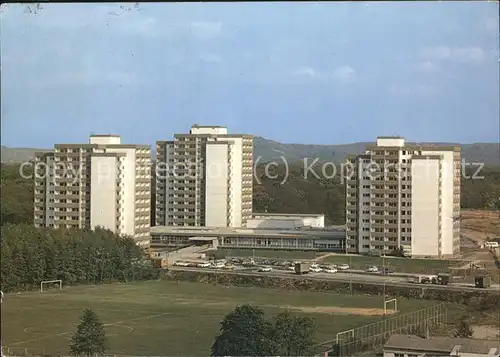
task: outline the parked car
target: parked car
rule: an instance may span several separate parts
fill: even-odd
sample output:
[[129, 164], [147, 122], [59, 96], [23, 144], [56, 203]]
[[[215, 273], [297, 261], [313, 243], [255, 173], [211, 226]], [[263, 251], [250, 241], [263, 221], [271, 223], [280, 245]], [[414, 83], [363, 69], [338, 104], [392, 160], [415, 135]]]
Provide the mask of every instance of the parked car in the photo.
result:
[[339, 271], [335, 268], [331, 267], [323, 270], [325, 273], [329, 273], [334, 274], [332, 273], [336, 273]]
[[270, 267], [261, 267], [257, 270], [260, 272], [271, 272], [272, 270], [272, 268]]
[[379, 269], [375, 266], [371, 266], [367, 268], [366, 271], [367, 272], [374, 273], [378, 273], [379, 271]]
[[315, 267], [310, 267], [310, 271], [313, 272], [317, 272], [315, 273], [320, 272], [323, 270], [317, 266]]
[[200, 263], [196, 266], [199, 268], [209, 268], [211, 264], [208, 262], [202, 262], [204, 263]]
[[347, 264], [342, 264], [337, 267], [340, 270], [346, 270], [350, 269], [350, 266]]

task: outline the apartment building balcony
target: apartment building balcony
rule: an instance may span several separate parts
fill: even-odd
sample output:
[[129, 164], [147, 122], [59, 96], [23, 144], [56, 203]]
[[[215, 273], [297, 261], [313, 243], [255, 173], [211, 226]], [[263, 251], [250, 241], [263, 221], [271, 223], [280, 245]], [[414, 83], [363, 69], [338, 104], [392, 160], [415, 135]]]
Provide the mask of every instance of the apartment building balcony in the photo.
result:
[[397, 223], [385, 223], [385, 228], [392, 229], [398, 229], [399, 227]]
[[382, 214], [370, 214], [370, 219], [377, 220], [382, 220], [386, 217]]
[[173, 209], [195, 209], [196, 205], [193, 203], [174, 203], [172, 206]]
[[386, 233], [382, 232], [370, 232], [370, 239], [377, 239], [375, 238], [383, 239]]
[[135, 206], [137, 208], [150, 208], [151, 204], [149, 202], [147, 203], [137, 203], [136, 201]]
[[347, 222], [346, 225], [347, 227], [354, 228], [354, 227], [357, 228], [358, 226], [358, 222]]
[[358, 238], [358, 233], [356, 229], [356, 231], [352, 230], [348, 231], [347, 230], [346, 235], [347, 239], [352, 240], [357, 240]]
[[386, 156], [383, 152], [372, 152], [370, 155], [370, 157], [372, 161], [377, 160], [384, 160]]
[[400, 210], [398, 206], [385, 206], [384, 209], [385, 212], [398, 212]]
[[63, 203], [60, 202], [56, 203], [51, 203], [51, 205], [55, 208], [78, 208], [80, 207], [80, 203]]
[[384, 202], [389, 203], [396, 203], [396, 205], [399, 201], [399, 198], [397, 197], [384, 197]]
[[383, 197], [371, 197], [370, 200], [371, 202], [378, 203], [384, 203], [386, 199]]
[[45, 220], [43, 219], [36, 218], [38, 219], [34, 219], [34, 224], [45, 225]]
[[346, 217], [348, 220], [351, 219], [357, 220], [358, 216], [357, 218], [357, 214], [354, 214], [350, 213], [352, 214], [347, 214]]
[[389, 239], [394, 238], [398, 238], [398, 232], [385, 232], [384, 235], [385, 233], [385, 237]]
[[349, 196], [346, 198], [347, 202], [356, 202], [358, 201], [358, 197], [350, 196]]
[[71, 157], [69, 158], [80, 157], [81, 155], [81, 153], [79, 152], [67, 152], [53, 151], [54, 157]]

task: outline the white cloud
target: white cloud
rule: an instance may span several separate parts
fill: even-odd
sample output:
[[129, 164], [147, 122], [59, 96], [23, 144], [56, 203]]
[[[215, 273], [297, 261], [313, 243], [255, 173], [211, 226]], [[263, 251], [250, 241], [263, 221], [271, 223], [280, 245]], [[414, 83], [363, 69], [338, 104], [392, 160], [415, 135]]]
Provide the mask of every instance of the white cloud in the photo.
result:
[[437, 72], [439, 68], [436, 64], [430, 61], [422, 61], [424, 62], [420, 62], [415, 65], [415, 69], [420, 72], [429, 73]]
[[315, 77], [316, 77], [319, 75], [313, 68], [306, 66], [302, 66], [304, 67], [299, 67], [295, 72], [294, 70], [294, 74], [298, 76]]
[[343, 66], [336, 68], [332, 73], [333, 77], [336, 79], [343, 81], [349, 81], [353, 80], [356, 72], [352, 67], [348, 66]]
[[419, 54], [421, 58], [432, 60], [453, 60], [461, 62], [469, 63], [478, 63], [483, 61], [485, 57], [485, 53], [483, 49], [479, 47], [457, 47], [438, 46], [434, 47], [428, 47], [421, 49]]
[[220, 22], [194, 21], [189, 24], [190, 30], [193, 35], [200, 39], [212, 39], [218, 37], [222, 32], [222, 23]]

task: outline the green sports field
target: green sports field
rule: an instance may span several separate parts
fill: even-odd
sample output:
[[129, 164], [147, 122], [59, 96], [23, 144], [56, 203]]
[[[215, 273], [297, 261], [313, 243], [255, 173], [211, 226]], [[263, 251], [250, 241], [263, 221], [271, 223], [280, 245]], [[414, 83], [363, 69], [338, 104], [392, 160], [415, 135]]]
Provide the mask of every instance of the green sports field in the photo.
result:
[[[110, 354], [135, 355], [177, 355], [206, 356], [217, 333], [221, 319], [237, 305], [247, 303], [260, 306], [269, 314], [275, 314], [287, 307], [299, 313], [315, 317], [319, 326], [317, 342], [333, 339], [336, 332], [373, 322], [383, 318], [374, 314], [382, 307], [382, 297], [336, 295], [329, 293], [299, 292], [247, 287], [229, 287], [201, 284], [158, 281], [130, 284], [117, 284], [94, 286], [66, 287], [63, 291], [35, 292], [5, 295], [2, 306], [3, 345], [18, 350], [25, 349], [38, 353], [68, 355], [68, 341], [74, 331], [83, 308], [92, 308], [106, 325]], [[403, 312], [414, 311], [436, 303], [428, 301], [399, 299], [399, 310]]]

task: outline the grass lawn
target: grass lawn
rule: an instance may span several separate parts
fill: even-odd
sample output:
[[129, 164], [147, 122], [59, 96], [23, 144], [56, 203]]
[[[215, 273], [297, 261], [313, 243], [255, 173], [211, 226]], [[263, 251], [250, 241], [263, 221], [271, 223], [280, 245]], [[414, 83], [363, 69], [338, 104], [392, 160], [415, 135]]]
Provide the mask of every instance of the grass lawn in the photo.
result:
[[447, 272], [449, 267], [465, 264], [455, 260], [439, 260], [417, 259], [390, 257], [383, 258], [381, 257], [357, 256], [334, 255], [328, 257], [320, 261], [336, 264], [348, 263], [355, 269], [364, 269], [368, 266], [373, 265], [380, 267], [384, 266], [384, 259], [385, 261], [385, 266], [390, 267], [395, 271], [409, 273], [430, 273]]
[[319, 253], [312, 251], [291, 251], [279, 250], [257, 249], [220, 249], [224, 252], [229, 256], [236, 257], [252, 257], [252, 256], [260, 258], [290, 259], [312, 259], [319, 255]]
[[[274, 289], [218, 286], [183, 282], [150, 281], [132, 284], [116, 284], [96, 286], [66, 287], [62, 292], [56, 291], [6, 294], [2, 305], [2, 329], [4, 346], [41, 353], [67, 355], [69, 342], [83, 308], [92, 308], [106, 325], [110, 354], [135, 355], [206, 356], [215, 337], [218, 333], [221, 319], [237, 305], [247, 303], [259, 306], [271, 315], [283, 310], [285, 305], [301, 314], [315, 317], [319, 327], [316, 339], [320, 342], [333, 339], [338, 331], [356, 327], [379, 320], [381, 316], [362, 316], [355, 314], [323, 312], [311, 312], [311, 308], [325, 307], [364, 308], [382, 308], [382, 297], [337, 295], [329, 293], [286, 291]], [[399, 299], [399, 311], [411, 312], [437, 303], [430, 301]]]

